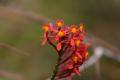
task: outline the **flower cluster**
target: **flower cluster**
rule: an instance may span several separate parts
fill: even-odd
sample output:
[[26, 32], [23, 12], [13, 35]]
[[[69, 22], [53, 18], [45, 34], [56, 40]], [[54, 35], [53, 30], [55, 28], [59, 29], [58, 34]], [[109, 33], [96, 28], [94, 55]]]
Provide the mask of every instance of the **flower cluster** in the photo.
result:
[[65, 25], [63, 20], [57, 20], [56, 22], [52, 23], [44, 24], [43, 26], [44, 38], [42, 42], [42, 46], [43, 45], [47, 42], [52, 46], [54, 47], [58, 54], [58, 62], [55, 69], [53, 77], [54, 77], [54, 79], [52, 78], [51, 80], [64, 78], [68, 78], [68, 80], [71, 80], [72, 73], [75, 73], [76, 75], [80, 75], [79, 68], [86, 60], [88, 57], [88, 46], [85, 42], [85, 34], [86, 34], [84, 30], [83, 24], [77, 25]]

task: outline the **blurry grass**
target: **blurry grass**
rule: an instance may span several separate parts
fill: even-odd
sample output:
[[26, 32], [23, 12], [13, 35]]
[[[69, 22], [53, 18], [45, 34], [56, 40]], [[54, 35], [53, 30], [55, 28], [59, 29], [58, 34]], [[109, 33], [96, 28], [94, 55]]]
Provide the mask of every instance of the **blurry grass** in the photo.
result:
[[[40, 35], [40, 37], [42, 36], [39, 30], [40, 28], [40, 24], [36, 23], [26, 24], [23, 25], [25, 26], [19, 26], [15, 27], [16, 25], [16, 23], [18, 24], [22, 24], [18, 22], [15, 23], [14, 23], [11, 25], [2, 25], [0, 30], [4, 30], [4, 32], [1, 31], [1, 34], [5, 34], [0, 36], [0, 41], [3, 42], [10, 44], [21, 49], [22, 50], [26, 51], [30, 53], [30, 56], [28, 56], [20, 55], [19, 53], [12, 51], [8, 49], [0, 49], [0, 54], [2, 58], [0, 58], [1, 62], [0, 60], [1, 65], [0, 68], [13, 71], [18, 72], [24, 73], [25, 75], [30, 77], [30, 79], [28, 80], [39, 80], [35, 78], [47, 78], [46, 77], [46, 75], [49, 76], [49, 75], [52, 71], [54, 65], [56, 61], [54, 60], [58, 57], [55, 56], [58, 55], [53, 53], [55, 53], [52, 48], [53, 47], [48, 47], [46, 46], [42, 47], [41, 44], [41, 40], [37, 40], [37, 35]], [[43, 77], [42, 73], [43, 75], [44, 73], [45, 77]], [[25, 28], [20, 28], [23, 27]], [[10, 27], [11, 26], [13, 27]], [[37, 30], [39, 31], [36, 31]], [[53, 58], [54, 57], [56, 58]]]
[[0, 80], [8, 80], [8, 79], [0, 77]]
[[101, 61], [101, 68], [102, 72], [101, 70], [102, 74], [103, 80], [109, 80], [107, 79], [112, 80], [119, 80], [120, 78], [119, 73], [120, 75], [120, 66], [119, 62], [115, 62], [115, 61], [105, 57], [103, 57]]

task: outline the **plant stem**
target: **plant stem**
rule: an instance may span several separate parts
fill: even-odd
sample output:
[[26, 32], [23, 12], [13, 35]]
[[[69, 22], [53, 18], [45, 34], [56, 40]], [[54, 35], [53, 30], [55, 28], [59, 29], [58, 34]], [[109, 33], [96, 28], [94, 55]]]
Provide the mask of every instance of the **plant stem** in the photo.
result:
[[57, 74], [58, 71], [60, 58], [58, 58], [57, 63], [53, 72], [53, 76], [52, 74], [51, 80], [55, 80], [55, 78]]

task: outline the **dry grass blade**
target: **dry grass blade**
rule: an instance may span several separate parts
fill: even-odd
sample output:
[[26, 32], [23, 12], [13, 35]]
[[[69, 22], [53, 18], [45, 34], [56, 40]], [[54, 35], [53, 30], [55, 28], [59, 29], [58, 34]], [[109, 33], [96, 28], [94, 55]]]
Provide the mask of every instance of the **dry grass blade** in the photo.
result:
[[49, 21], [50, 19], [47, 18], [43, 16], [38, 15], [32, 12], [28, 12], [18, 9], [14, 7], [2, 7], [1, 5], [0, 10], [0, 17], [11, 17], [12, 18], [14, 16], [19, 16], [32, 21], [36, 21], [41, 23]]
[[10, 72], [4, 70], [0, 70], [0, 77], [4, 77], [8, 79], [15, 80], [25, 80], [23, 76], [19, 74]]
[[94, 36], [93, 38], [95, 43], [104, 47], [108, 49], [116, 54], [119, 54], [120, 56], [120, 50], [118, 48], [114, 46], [102, 39], [97, 36]]
[[7, 50], [7, 48], [17, 52], [26, 56], [29, 56], [30, 54], [19, 49], [13, 46], [6, 43], [0, 43], [0, 48], [6, 48]]

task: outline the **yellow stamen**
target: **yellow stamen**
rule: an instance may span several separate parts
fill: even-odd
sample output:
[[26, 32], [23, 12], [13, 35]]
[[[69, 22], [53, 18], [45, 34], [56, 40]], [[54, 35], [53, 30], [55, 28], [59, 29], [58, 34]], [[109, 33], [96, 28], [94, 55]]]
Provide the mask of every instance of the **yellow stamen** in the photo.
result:
[[89, 58], [88, 57], [88, 50], [85, 54], [85, 59]]
[[84, 28], [83, 24], [80, 24], [80, 31], [83, 32]]
[[48, 32], [49, 30], [49, 26], [46, 25], [44, 26], [43, 27], [44, 32]]
[[76, 25], [72, 25], [70, 31], [70, 32], [75, 33], [77, 32], [77, 26]]
[[73, 54], [72, 59], [76, 64], [79, 60], [79, 59], [76, 55], [74, 55]]
[[65, 33], [64, 31], [60, 31], [56, 34], [60, 37], [62, 37], [66, 34]]
[[78, 38], [76, 41], [75, 39], [75, 45], [78, 46], [79, 46], [81, 42]]
[[61, 24], [63, 23], [59, 22], [57, 23], [58, 27], [61, 27], [63, 25]]
[[56, 23], [57, 28], [58, 27], [62, 27], [64, 24], [65, 23], [61, 20], [58, 20]]

